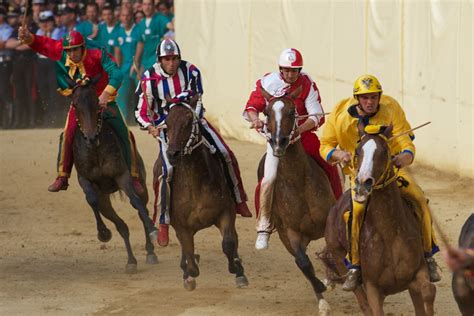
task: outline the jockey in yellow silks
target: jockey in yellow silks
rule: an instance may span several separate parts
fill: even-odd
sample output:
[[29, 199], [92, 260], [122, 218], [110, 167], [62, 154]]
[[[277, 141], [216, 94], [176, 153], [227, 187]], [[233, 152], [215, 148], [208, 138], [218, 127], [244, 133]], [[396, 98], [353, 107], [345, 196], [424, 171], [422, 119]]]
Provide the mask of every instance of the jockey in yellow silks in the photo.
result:
[[[360, 138], [358, 128], [359, 121], [365, 126], [369, 125], [393, 125], [393, 131], [394, 135], [410, 130], [410, 126], [406, 119], [404, 111], [395, 99], [387, 95], [382, 94], [382, 88], [377, 78], [371, 75], [362, 75], [355, 81], [353, 93], [353, 97], [342, 100], [335, 107], [327, 119], [321, 140], [320, 154], [326, 161], [334, 163], [339, 162], [350, 164]], [[437, 271], [437, 265], [432, 255], [440, 250], [436, 243], [430, 215], [430, 211], [427, 200], [422, 190], [410, 175], [403, 167], [410, 165], [413, 161], [415, 156], [415, 147], [413, 143], [414, 134], [406, 134], [389, 141], [390, 150], [394, 155], [393, 162], [399, 169], [399, 186], [402, 191], [417, 201], [422, 213], [418, 215], [422, 223], [423, 246], [431, 282], [439, 281], [441, 277]], [[350, 270], [343, 288], [347, 290], [354, 290], [360, 279], [359, 236], [364, 214], [366, 203], [360, 203], [354, 200], [354, 193], [352, 189], [352, 220], [347, 230], [351, 234], [349, 240], [358, 241], [351, 243], [349, 252], [346, 258], [346, 264]], [[349, 217], [347, 212], [344, 217], [347, 225]], [[354, 188], [354, 179], [351, 179], [351, 187]], [[346, 167], [345, 173], [350, 174]]]

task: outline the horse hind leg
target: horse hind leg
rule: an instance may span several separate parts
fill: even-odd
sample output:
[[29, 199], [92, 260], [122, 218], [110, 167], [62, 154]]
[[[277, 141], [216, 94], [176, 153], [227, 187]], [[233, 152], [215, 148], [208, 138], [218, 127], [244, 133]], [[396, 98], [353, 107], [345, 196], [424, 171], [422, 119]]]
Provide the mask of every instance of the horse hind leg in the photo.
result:
[[222, 243], [222, 249], [227, 258], [228, 262], [228, 268], [229, 272], [236, 275], [236, 280], [235, 278], [236, 286], [239, 288], [247, 287], [249, 283], [247, 278], [244, 273], [244, 269], [241, 260], [238, 255], [238, 237], [237, 233], [235, 229], [235, 216], [233, 216], [228, 213], [224, 213], [219, 222], [216, 226], [218, 227], [220, 231], [223, 238]]
[[137, 272], [137, 261], [132, 251], [129, 236], [129, 231], [128, 227], [124, 221], [119, 217], [113, 208], [111, 204], [109, 195], [102, 195], [100, 199], [99, 206], [101, 212], [104, 216], [115, 224], [117, 230], [123, 239], [124, 241], [128, 257], [128, 259], [126, 267], [125, 272], [130, 274]]
[[384, 315], [383, 307], [383, 303], [385, 298], [380, 292], [376, 286], [376, 285], [370, 282], [366, 282], [365, 285], [367, 292], [367, 296], [369, 305], [374, 316], [380, 316]]
[[409, 291], [415, 310], [415, 315], [434, 315], [434, 302], [436, 294], [436, 287], [429, 281], [429, 277], [427, 269], [421, 269], [417, 274], [414, 282], [409, 284]]
[[158, 264], [158, 258], [154, 251], [154, 247], [153, 242], [152, 242], [150, 237], [150, 233], [145, 222], [143, 221], [141, 217], [140, 218], [142, 221], [144, 229], [146, 242], [145, 244], [145, 248], [147, 252], [146, 263], [149, 264]]

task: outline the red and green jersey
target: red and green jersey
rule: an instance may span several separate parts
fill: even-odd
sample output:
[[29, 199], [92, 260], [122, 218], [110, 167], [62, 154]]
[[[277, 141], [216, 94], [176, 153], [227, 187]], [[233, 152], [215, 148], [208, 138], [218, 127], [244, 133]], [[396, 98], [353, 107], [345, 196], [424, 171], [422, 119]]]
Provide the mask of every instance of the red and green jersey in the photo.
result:
[[59, 87], [58, 91], [65, 96], [72, 94], [72, 90], [68, 82], [67, 77], [75, 81], [86, 77], [94, 78], [100, 75], [100, 78], [96, 85], [97, 96], [105, 90], [113, 96], [109, 101], [113, 101], [122, 81], [122, 75], [120, 70], [114, 60], [112, 56], [108, 54], [104, 48], [97, 43], [91, 40], [85, 40], [86, 49], [81, 62], [75, 63], [69, 59], [64, 49], [61, 41], [41, 36], [34, 36], [34, 40], [30, 47], [37, 52], [48, 57], [56, 62], [56, 74], [57, 82]]

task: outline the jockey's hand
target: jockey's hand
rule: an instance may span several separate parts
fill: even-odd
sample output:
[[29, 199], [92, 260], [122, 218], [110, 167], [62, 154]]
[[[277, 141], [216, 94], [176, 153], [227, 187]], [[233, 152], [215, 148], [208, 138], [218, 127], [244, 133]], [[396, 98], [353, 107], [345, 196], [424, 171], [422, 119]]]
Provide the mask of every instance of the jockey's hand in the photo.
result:
[[263, 121], [258, 118], [254, 119], [251, 123], [250, 129], [251, 128], [253, 128], [257, 130], [258, 131], [262, 129], [263, 129], [264, 125]]
[[160, 132], [160, 128], [159, 128], [151, 125], [147, 127], [148, 133], [155, 137], [159, 137]]
[[110, 97], [110, 95], [105, 89], [99, 97], [99, 106], [104, 109], [107, 108], [107, 104]]
[[407, 166], [411, 164], [413, 160], [413, 155], [410, 153], [406, 152], [402, 152], [394, 157], [392, 161], [398, 168], [402, 168]]
[[352, 156], [351, 153], [347, 152], [342, 150], [336, 149], [330, 159], [332, 161], [330, 162], [338, 163], [342, 163], [345, 165], [350, 165], [352, 160]]
[[33, 36], [27, 27], [20, 26], [18, 32], [18, 40], [19, 40], [23, 43], [27, 44], [27, 45], [32, 43], [33, 41]]

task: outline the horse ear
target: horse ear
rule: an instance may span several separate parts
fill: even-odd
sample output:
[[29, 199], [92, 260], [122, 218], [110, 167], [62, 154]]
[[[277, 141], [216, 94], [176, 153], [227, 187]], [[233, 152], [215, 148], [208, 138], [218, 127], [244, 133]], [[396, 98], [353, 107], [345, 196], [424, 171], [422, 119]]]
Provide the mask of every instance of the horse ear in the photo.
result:
[[288, 95], [292, 100], [294, 100], [301, 94], [302, 90], [302, 88], [304, 87], [300, 86]]
[[359, 121], [357, 126], [358, 128], [359, 136], [360, 138], [364, 135], [366, 134], [365, 129], [365, 127], [362, 121]]
[[393, 133], [393, 124], [389, 124], [391, 125], [385, 127], [383, 131], [383, 135], [387, 138], [391, 138]]
[[264, 97], [267, 102], [269, 102], [269, 101], [272, 97], [273, 96], [269, 93], [262, 87], [261, 89], [261, 93], [263, 97]]
[[196, 107], [197, 103], [199, 99], [199, 94], [195, 94], [190, 100], [189, 104], [194, 110]]

